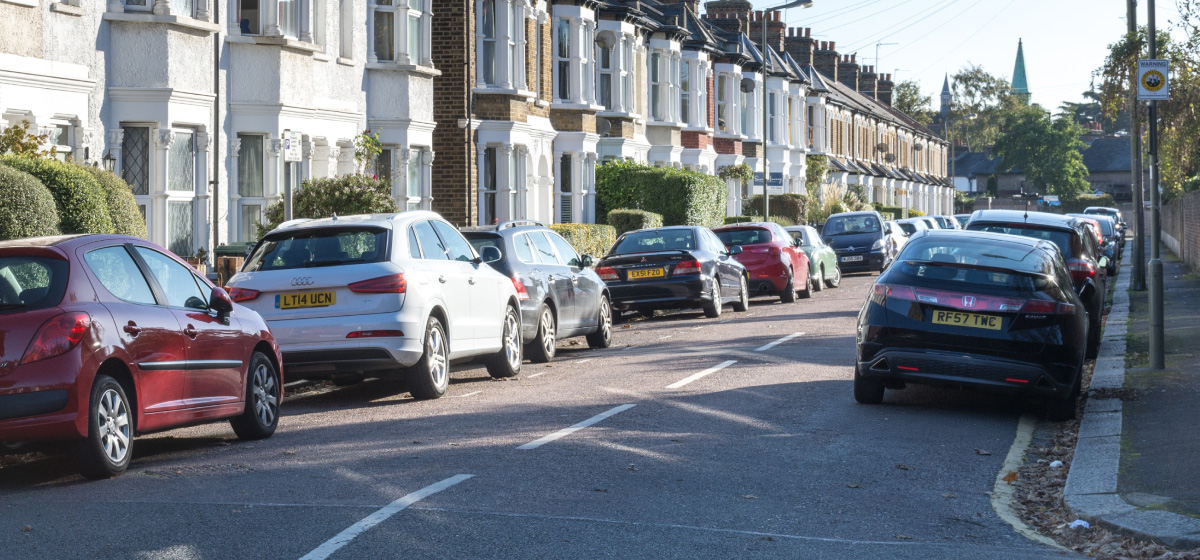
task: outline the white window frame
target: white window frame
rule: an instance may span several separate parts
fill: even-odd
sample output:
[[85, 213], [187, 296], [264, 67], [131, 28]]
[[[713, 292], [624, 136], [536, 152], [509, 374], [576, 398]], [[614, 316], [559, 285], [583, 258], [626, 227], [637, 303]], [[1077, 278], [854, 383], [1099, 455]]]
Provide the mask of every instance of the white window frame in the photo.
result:
[[728, 134], [733, 132], [729, 122], [729, 109], [730, 83], [729, 74], [721, 71], [716, 78], [716, 105], [715, 128], [720, 133]]
[[694, 75], [693, 66], [690, 61], [685, 60], [680, 64], [678, 103], [679, 103], [680, 119], [686, 126], [690, 126], [694, 123], [691, 116], [692, 108], [691, 90]]
[[401, 52], [400, 45], [400, 23], [407, 25], [407, 20], [401, 22], [400, 11], [397, 2], [403, 2], [407, 5], [408, 0], [374, 0], [374, 4], [371, 31], [373, 45], [378, 45], [381, 38], [378, 33], [380, 17], [381, 14], [387, 14], [391, 16], [392, 26], [390, 37], [383, 37], [390, 42], [390, 57], [385, 58], [378, 48], [373, 48], [375, 59], [382, 62], [399, 62]]
[[777, 106], [778, 101], [777, 92], [768, 90], [768, 121], [766, 131], [766, 143], [778, 143], [777, 136], [778, 131], [777, 120], [778, 111]]
[[[479, 216], [479, 225], [493, 225], [498, 222], [500, 205], [498, 194], [498, 182], [500, 178], [499, 156], [500, 150], [499, 145], [488, 145], [482, 151], [481, 165], [479, 171], [479, 203], [480, 207]], [[490, 209], [486, 198], [491, 195]], [[488, 220], [487, 211], [491, 212], [491, 221]]]
[[[554, 19], [554, 25], [552, 29], [554, 64], [552, 68], [555, 78], [553, 98], [557, 102], [566, 103], [574, 99], [574, 94], [572, 80], [573, 75], [571, 57], [573, 40], [571, 18], [559, 17]], [[567, 28], [565, 34], [560, 31], [563, 27]], [[562, 44], [564, 35], [566, 39], [566, 44]]]
[[650, 106], [649, 116], [652, 121], [667, 121], [669, 117], [664, 110], [664, 103], [668, 97], [669, 93], [663, 91], [670, 88], [663, 81], [663, 64], [664, 54], [658, 50], [653, 50], [648, 57], [648, 76], [650, 87], [648, 97]]
[[[408, 7], [406, 12], [404, 32], [405, 38], [404, 47], [405, 53], [411, 65], [419, 65], [429, 58], [426, 53], [430, 53], [430, 39], [426, 29], [425, 20], [428, 12], [427, 5], [427, 0], [404, 0]], [[415, 44], [413, 34], [415, 24], [416, 35]]]
[[[555, 194], [554, 218], [555, 223], [576, 223], [577, 215], [574, 205], [575, 185], [578, 181], [574, 163], [578, 155], [572, 152], [562, 152], [559, 157], [559, 175], [557, 188]], [[564, 216], [563, 211], [564, 206], [569, 214]]]
[[[618, 90], [614, 85], [620, 87], [618, 74], [613, 60], [618, 54], [618, 47], [614, 45], [606, 47], [600, 47], [597, 43], [595, 47], [596, 53], [596, 66], [599, 77], [596, 82], [596, 100], [598, 105], [604, 106], [606, 111], [616, 111], [620, 105], [619, 100]], [[608, 81], [608, 98], [604, 99], [602, 87], [606, 77]], [[605, 63], [605, 53], [607, 53], [607, 67]]]
[[623, 112], [631, 113], [635, 113], [633, 92], [634, 68], [634, 54], [633, 41], [627, 36], [622, 38], [622, 49], [619, 64], [621, 72], [622, 90], [622, 103], [619, 105]]
[[[284, 37], [298, 40], [302, 31], [302, 13], [307, 7], [307, 0], [260, 0], [260, 2], [266, 2], [270, 8], [274, 3], [274, 7], [278, 12], [278, 22], [280, 35]], [[295, 28], [294, 33], [289, 34], [288, 30], [285, 25], [286, 19], [284, 15], [285, 8], [284, 3], [293, 7], [289, 10], [294, 13], [295, 19], [294, 18]]]
[[339, 53], [341, 58], [349, 59], [353, 59], [354, 55], [354, 0], [339, 0]]
[[[182, 258], [193, 253], [200, 238], [198, 227], [203, 227], [199, 220], [196, 204], [197, 185], [199, 180], [199, 166], [205, 164], [199, 160], [196, 138], [200, 131], [194, 128], [174, 127], [170, 130], [173, 133], [167, 155], [167, 169], [166, 178], [167, 184], [162, 186], [166, 200], [163, 208], [166, 214], [163, 218], [166, 223], [165, 231], [166, 235], [162, 244]], [[191, 207], [191, 214], [189, 218], [191, 223], [190, 245], [185, 254], [177, 253], [172, 245], [171, 236], [172, 231], [171, 214], [171, 203], [188, 203]], [[186, 190], [171, 189], [177, 170], [172, 161], [172, 157], [178, 137], [184, 133], [190, 136], [189, 147], [191, 158], [191, 183]]]
[[[256, 240], [256, 232], [247, 232], [245, 215], [247, 206], [259, 206], [257, 221], [262, 223], [267, 205], [267, 176], [266, 172], [267, 166], [266, 154], [267, 144], [270, 140], [266, 133], [246, 132], [240, 132], [235, 135], [239, 141], [238, 154], [238, 167], [235, 171], [237, 193], [239, 197], [237, 212], [237, 223], [241, 242]], [[260, 176], [262, 180], [259, 194], [253, 196], [242, 191], [242, 169], [249, 149], [243, 139], [247, 137], [258, 137], [261, 141], [260, 147], [261, 153], [259, 158], [261, 165]]]
[[[480, 41], [477, 81], [486, 86], [493, 87], [497, 86], [499, 76], [496, 70], [498, 58], [502, 53], [497, 52], [499, 26], [498, 15], [500, 9], [498, 5], [501, 0], [479, 0], [478, 21]], [[488, 33], [488, 28], [484, 25], [485, 17], [489, 11], [486, 7], [491, 6], [490, 12], [491, 20], [490, 37]], [[491, 55], [490, 61], [487, 56], [489, 46]]]

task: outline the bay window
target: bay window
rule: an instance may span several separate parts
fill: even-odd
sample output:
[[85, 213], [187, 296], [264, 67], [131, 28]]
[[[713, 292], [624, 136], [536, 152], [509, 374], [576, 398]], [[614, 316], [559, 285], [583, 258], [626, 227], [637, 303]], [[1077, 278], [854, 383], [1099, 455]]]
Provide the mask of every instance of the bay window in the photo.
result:
[[240, 213], [240, 242], [256, 241], [257, 237], [257, 225], [260, 220], [265, 203], [264, 194], [264, 146], [265, 136], [258, 134], [238, 134], [237, 170], [238, 174], [237, 194], [239, 195]]
[[418, 65], [424, 58], [424, 38], [422, 30], [423, 6], [424, 0], [407, 0], [408, 4], [407, 17], [407, 52], [411, 64]]
[[295, 39], [299, 37], [299, 5], [301, 0], [276, 0], [278, 7], [280, 29], [283, 36]]
[[144, 219], [147, 213], [147, 206], [150, 202], [149, 192], [150, 170], [150, 126], [122, 126], [121, 153], [121, 176], [130, 187], [141, 213]]
[[374, 15], [374, 51], [376, 59], [380, 61], [395, 61], [396, 51], [395, 47], [396, 29], [395, 23], [397, 8], [392, 0], [376, 0], [376, 7]]
[[691, 63], [685, 62], [681, 65], [680, 84], [680, 115], [685, 124], [692, 124], [693, 119], [691, 118], [690, 105], [691, 67]]
[[167, 248], [179, 256], [190, 256], [194, 248], [193, 239], [193, 214], [196, 183], [195, 179], [196, 173], [195, 132], [190, 130], [175, 130], [171, 138], [168, 148], [168, 166], [167, 187], [168, 194], [167, 213]]
[[777, 142], [776, 129], [777, 108], [776, 107], [776, 93], [770, 92], [768, 95], [768, 112], [767, 135], [766, 141], [773, 142]]
[[728, 75], [724, 73], [720, 73], [717, 78], [717, 104], [717, 111], [716, 118], [717, 130], [722, 133], [730, 131], [727, 123], [728, 109], [728, 96], [729, 98], [728, 88], [729, 84]]
[[561, 157], [560, 163], [559, 204], [558, 223], [571, 223], [574, 221], [573, 217], [573, 183], [572, 176], [574, 155], [565, 152]]
[[482, 36], [481, 60], [479, 67], [483, 83], [489, 85], [496, 85], [496, 74], [495, 70], [496, 60], [496, 0], [481, 0], [480, 28]]
[[406, 205], [405, 210], [415, 210], [421, 207], [423, 192], [425, 192], [423, 181], [424, 175], [422, 167], [422, 150], [413, 148], [410, 152], [407, 169]]
[[568, 19], [559, 19], [556, 24], [555, 35], [556, 46], [555, 50], [556, 70], [557, 79], [556, 96], [559, 100], [565, 102], [572, 99], [571, 82], [572, 77], [570, 60], [571, 46], [571, 27]]
[[740, 93], [740, 132], [746, 136], [753, 136], [750, 117], [751, 99], [750, 97], [751, 93], [739, 89]]
[[649, 69], [650, 75], [650, 115], [653, 120], [664, 120], [664, 114], [662, 106], [662, 101], [664, 84], [662, 82], [662, 56], [659, 52], [655, 52], [650, 55]]
[[496, 202], [497, 186], [498, 149], [494, 147], [486, 147], [483, 152], [483, 161], [480, 170], [479, 182], [480, 186], [480, 225], [490, 225], [496, 223], [497, 217], [497, 206]]
[[626, 112], [633, 112], [633, 87], [632, 87], [634, 71], [633, 45], [631, 40], [623, 39], [624, 46], [620, 62], [622, 79], [622, 103], [620, 103], [621, 109]]

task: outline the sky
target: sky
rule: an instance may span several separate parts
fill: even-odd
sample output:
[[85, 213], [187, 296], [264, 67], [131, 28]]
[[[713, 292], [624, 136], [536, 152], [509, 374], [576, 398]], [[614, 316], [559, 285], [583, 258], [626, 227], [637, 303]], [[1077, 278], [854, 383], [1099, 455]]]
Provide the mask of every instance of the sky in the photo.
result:
[[[988, 72], [1011, 80], [1019, 41], [1023, 39], [1026, 70], [1032, 102], [1056, 110], [1065, 101], [1080, 101], [1090, 84], [1092, 71], [1103, 63], [1108, 45], [1126, 32], [1126, 2], [1121, 0], [814, 0], [811, 9], [791, 8], [783, 14], [790, 27], [810, 27], [815, 40], [836, 42], [839, 54], [857, 53], [857, 63], [872, 65], [876, 56], [876, 43], [899, 43], [879, 46], [877, 72], [894, 74], [895, 82], [916, 79], [937, 110], [944, 77], [970, 64], [980, 65]], [[1169, 29], [1180, 14], [1174, 0], [1156, 0], [1156, 24], [1159, 29]], [[757, 10], [785, 4], [786, 0], [751, 0]], [[1146, 24], [1147, 0], [1138, 1], [1138, 24]]]

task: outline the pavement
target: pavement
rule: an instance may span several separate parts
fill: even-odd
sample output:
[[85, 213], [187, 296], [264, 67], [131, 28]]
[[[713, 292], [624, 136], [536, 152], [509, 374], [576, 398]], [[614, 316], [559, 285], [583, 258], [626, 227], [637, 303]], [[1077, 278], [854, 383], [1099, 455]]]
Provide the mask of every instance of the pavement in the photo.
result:
[[[1200, 487], [1196, 475], [1200, 457], [1200, 431], [1195, 430], [1200, 417], [1200, 349], [1195, 345], [1200, 336], [1200, 278], [1163, 247], [1166, 370], [1148, 370], [1149, 293], [1128, 291], [1133, 271], [1130, 262], [1123, 263], [1113, 297], [1113, 302], [1079, 432], [1077, 445], [1064, 492], [1064, 501], [1080, 518], [1100, 524], [1120, 533], [1182, 549], [1200, 548]], [[1127, 247], [1126, 254], [1132, 256], [1132, 247]]]

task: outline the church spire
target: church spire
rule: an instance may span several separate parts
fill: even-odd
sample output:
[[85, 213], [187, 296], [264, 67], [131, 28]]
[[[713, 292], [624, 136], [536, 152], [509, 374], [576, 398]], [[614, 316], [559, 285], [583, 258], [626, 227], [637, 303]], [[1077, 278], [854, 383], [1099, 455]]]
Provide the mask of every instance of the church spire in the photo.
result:
[[940, 98], [941, 102], [940, 113], [944, 120], [946, 118], [951, 108], [952, 95], [948, 78], [948, 73], [946, 75]]
[[1027, 102], [1030, 95], [1027, 79], [1023, 50], [1023, 41], [1019, 39], [1017, 52], [1012, 81], [1012, 89], [1013, 93], [1023, 96]]

